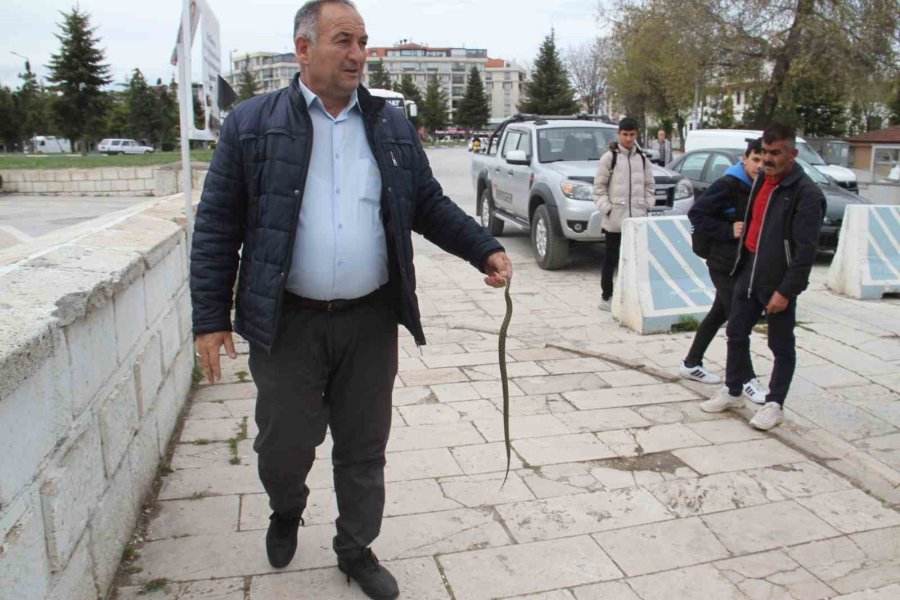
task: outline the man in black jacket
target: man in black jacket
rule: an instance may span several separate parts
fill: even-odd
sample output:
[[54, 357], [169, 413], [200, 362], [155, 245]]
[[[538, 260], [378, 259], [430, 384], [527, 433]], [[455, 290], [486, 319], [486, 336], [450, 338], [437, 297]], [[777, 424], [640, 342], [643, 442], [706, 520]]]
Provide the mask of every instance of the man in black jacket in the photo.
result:
[[411, 230], [484, 271], [487, 285], [501, 288], [512, 275], [512, 265], [498, 242], [445, 196], [435, 180], [415, 130], [402, 111], [369, 94], [360, 84], [365, 63], [367, 38], [364, 21], [349, 0], [312, 0], [299, 9], [294, 22], [295, 50], [302, 71], [289, 88], [250, 99], [237, 107], [224, 123], [197, 213], [191, 261], [191, 287], [197, 356], [210, 383], [220, 378], [219, 349], [235, 359], [230, 316], [235, 276], [238, 280], [234, 329], [250, 342], [249, 367], [259, 392], [256, 405], [258, 469], [272, 509], [266, 543], [269, 562], [278, 569], [290, 563], [297, 546], [297, 533], [309, 492], [305, 480], [315, 457], [315, 450], [330, 429], [333, 442], [332, 463], [339, 513], [333, 545], [340, 569], [372, 598], [389, 599], [399, 595], [397, 583], [368, 547], [380, 532], [384, 502], [385, 451], [391, 423], [392, 389], [398, 366], [397, 323], [405, 324], [418, 344], [425, 344], [416, 296]]
[[738, 278], [727, 328], [728, 346], [725, 387], [700, 407], [707, 412], [720, 412], [742, 406], [741, 389], [743, 369], [749, 354], [749, 336], [760, 315], [767, 315], [768, 346], [774, 355], [774, 364], [765, 405], [751, 418], [750, 425], [766, 431], [783, 422], [783, 407], [796, 366], [796, 356], [794, 332], [797, 298], [807, 287], [816, 252], [825, 206], [824, 194], [795, 161], [798, 154], [794, 129], [781, 125], [770, 125], [765, 129], [762, 140], [764, 175], [752, 191], [733, 272]]
[[[708, 270], [716, 291], [711, 309], [698, 328], [691, 347], [679, 370], [681, 377], [707, 384], [721, 384], [721, 377], [705, 369], [702, 361], [708, 347], [722, 325], [728, 320], [736, 279], [731, 273], [738, 252], [738, 240], [743, 232], [744, 224], [743, 220], [752, 186], [762, 165], [761, 140], [757, 139], [750, 142], [739, 162], [729, 168], [722, 177], [715, 181], [692, 206], [688, 214], [696, 235], [706, 242]], [[742, 391], [744, 396], [758, 404], [764, 403], [764, 394], [761, 390], [748, 354], [744, 370]]]

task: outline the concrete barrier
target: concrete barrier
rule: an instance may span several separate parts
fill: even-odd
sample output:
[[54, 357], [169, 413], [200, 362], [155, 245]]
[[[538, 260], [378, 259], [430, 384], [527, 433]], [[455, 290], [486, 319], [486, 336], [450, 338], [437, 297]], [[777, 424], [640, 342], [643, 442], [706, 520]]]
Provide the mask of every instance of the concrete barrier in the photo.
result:
[[845, 210], [838, 246], [828, 273], [827, 287], [838, 293], [859, 299], [879, 299], [886, 293], [900, 293], [900, 206], [848, 205]]
[[[0, 180], [3, 192], [22, 195], [74, 196], [168, 196], [181, 191], [181, 163], [140, 167], [101, 167], [86, 169], [13, 169], [0, 171]], [[202, 189], [209, 164], [194, 162], [192, 166], [192, 189]]]
[[626, 219], [623, 225], [620, 260], [611, 313], [626, 326], [641, 334], [668, 332], [673, 325], [683, 318], [690, 317], [701, 320], [711, 307], [715, 292], [704, 260], [696, 256], [691, 249], [691, 225], [686, 216], [672, 217], [650, 217]]
[[190, 388], [194, 361], [190, 325], [190, 303], [187, 285], [188, 257], [180, 196], [150, 202], [138, 212], [89, 229], [79, 228], [76, 237], [33, 250], [27, 257], [0, 262], [0, 488], [0, 597], [20, 600], [93, 600], [105, 598]]

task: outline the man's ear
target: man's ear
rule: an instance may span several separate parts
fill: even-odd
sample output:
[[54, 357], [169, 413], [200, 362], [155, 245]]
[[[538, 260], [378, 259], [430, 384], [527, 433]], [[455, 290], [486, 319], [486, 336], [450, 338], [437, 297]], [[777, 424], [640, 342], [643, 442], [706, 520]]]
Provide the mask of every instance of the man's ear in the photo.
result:
[[310, 54], [312, 45], [309, 40], [302, 36], [295, 39], [295, 55], [297, 60], [300, 65], [305, 65], [310, 63]]

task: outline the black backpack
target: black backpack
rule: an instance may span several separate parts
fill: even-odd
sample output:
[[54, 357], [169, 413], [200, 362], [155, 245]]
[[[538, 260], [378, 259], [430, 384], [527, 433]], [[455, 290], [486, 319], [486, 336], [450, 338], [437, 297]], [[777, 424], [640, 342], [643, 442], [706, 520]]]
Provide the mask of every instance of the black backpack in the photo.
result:
[[[618, 142], [610, 142], [608, 147], [612, 153], [612, 157], [610, 167], [610, 181], [616, 165], [619, 148]], [[640, 147], [636, 146], [636, 153], [641, 156], [643, 169], [646, 170], [646, 156]]]
[[[714, 239], [698, 231], [692, 224], [691, 231], [691, 243], [694, 254], [703, 259], [708, 259], [711, 253], [714, 242]], [[738, 193], [743, 190], [741, 182], [729, 176], [725, 179], [729, 186], [731, 193]]]

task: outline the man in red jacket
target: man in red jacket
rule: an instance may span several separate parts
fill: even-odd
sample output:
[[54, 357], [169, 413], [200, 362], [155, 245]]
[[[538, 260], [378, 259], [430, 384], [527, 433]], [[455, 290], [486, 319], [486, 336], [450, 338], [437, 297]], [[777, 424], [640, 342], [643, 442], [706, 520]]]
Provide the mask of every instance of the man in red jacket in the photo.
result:
[[725, 387], [700, 407], [706, 412], [720, 412], [742, 406], [743, 367], [749, 359], [749, 336], [760, 315], [766, 315], [769, 347], [775, 358], [765, 404], [749, 422], [756, 429], [768, 430], [783, 422], [783, 407], [796, 366], [796, 356], [794, 332], [797, 298], [808, 285], [809, 275], [815, 258], [825, 205], [824, 194], [797, 163], [796, 137], [792, 127], [772, 124], [765, 129], [762, 140], [764, 177], [754, 186], [745, 216], [746, 226], [739, 242], [738, 253], [732, 273], [738, 277], [727, 327], [728, 346]]

